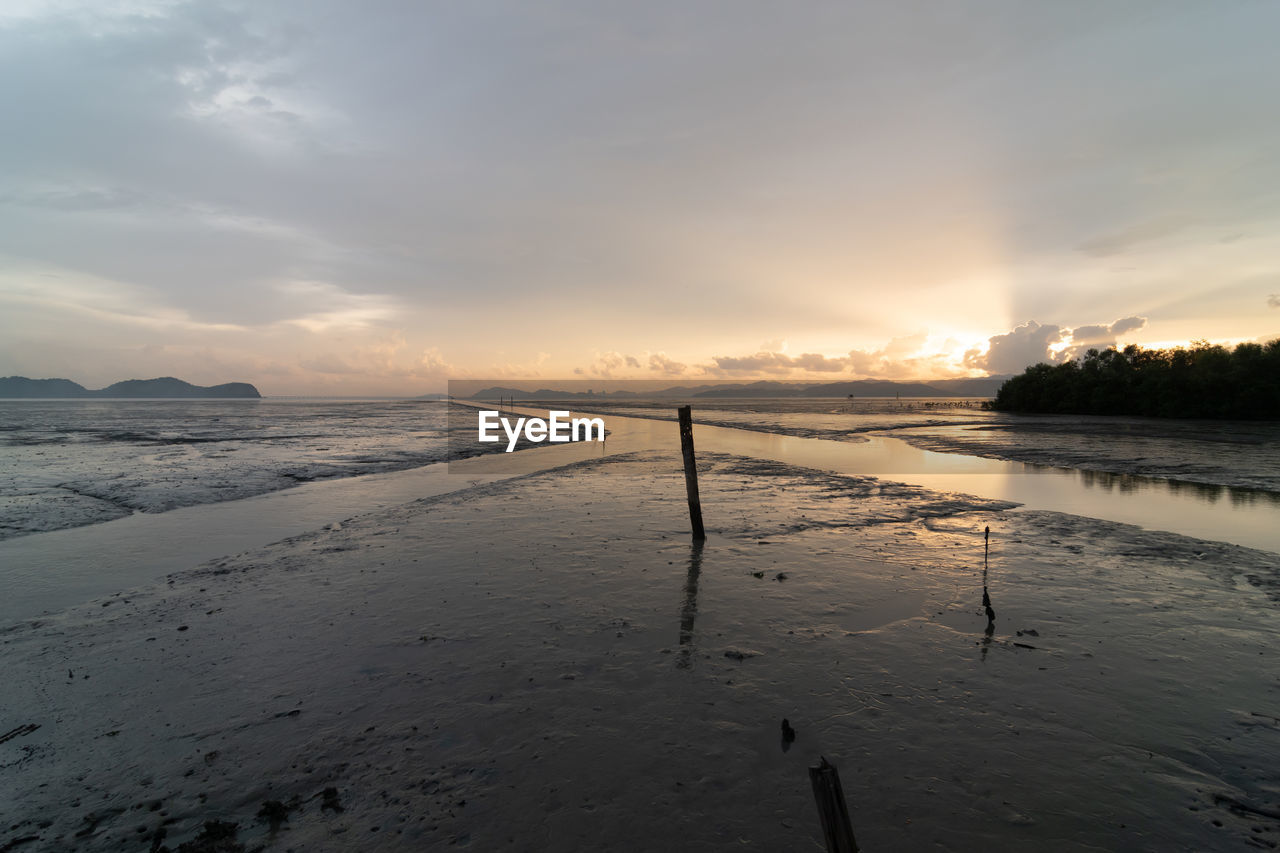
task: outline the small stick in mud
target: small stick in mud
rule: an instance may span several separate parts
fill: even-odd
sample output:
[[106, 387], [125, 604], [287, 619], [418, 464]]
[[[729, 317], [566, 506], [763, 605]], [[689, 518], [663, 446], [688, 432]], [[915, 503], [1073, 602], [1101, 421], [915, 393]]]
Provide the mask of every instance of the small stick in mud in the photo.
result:
[[692, 528], [692, 534], [695, 539], [706, 539], [700, 504], [692, 431], [691, 406], [678, 407], [679, 427], [684, 466], [688, 502]]
[[845, 798], [840, 781], [837, 768], [822, 757], [820, 764], [809, 768], [809, 774], [822, 825], [824, 839], [829, 853], [858, 853], [858, 847], [854, 838]]

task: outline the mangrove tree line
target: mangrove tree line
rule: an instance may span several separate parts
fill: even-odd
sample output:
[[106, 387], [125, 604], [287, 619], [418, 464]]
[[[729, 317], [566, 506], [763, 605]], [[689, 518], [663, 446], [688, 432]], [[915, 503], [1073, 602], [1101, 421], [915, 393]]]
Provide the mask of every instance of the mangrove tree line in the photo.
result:
[[991, 407], [1008, 412], [1130, 415], [1164, 417], [1253, 419], [1280, 418], [1280, 338], [1266, 344], [1242, 343], [1232, 349], [1198, 340], [1188, 348], [1146, 349], [1133, 344], [1122, 349], [1089, 350], [1083, 357], [1055, 365], [1037, 364], [1005, 382], [998, 391]]

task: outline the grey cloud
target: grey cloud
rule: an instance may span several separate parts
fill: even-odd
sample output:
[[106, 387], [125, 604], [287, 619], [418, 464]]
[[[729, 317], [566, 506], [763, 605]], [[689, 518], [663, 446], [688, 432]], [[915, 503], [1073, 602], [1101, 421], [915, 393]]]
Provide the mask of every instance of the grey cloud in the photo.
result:
[[1110, 326], [1096, 325], [1089, 325], [1076, 327], [1071, 332], [1074, 342], [1079, 343], [1096, 341], [1112, 337]]
[[[883, 280], [870, 272], [901, 271], [904, 250], [952, 229], [978, 246], [998, 238], [1007, 263], [1036, 262], [1040, 252], [1078, 244], [1103, 255], [1181, 227], [1159, 219], [1177, 185], [1197, 186], [1197, 216], [1236, 228], [1227, 211], [1274, 214], [1275, 160], [1268, 156], [1280, 119], [1255, 107], [1269, 99], [1276, 10], [1266, 4], [1235, 4], [1229, 9], [1151, 3], [1074, 5], [1000, 2], [978, 13], [954, 3], [921, 15], [919, 4], [812, 4], [803, 12], [764, 2], [593, 4], [327, 2], [158, 4], [145, 15], [108, 13], [112, 5], [85, 1], [78, 13], [0, 22], [0, 115], [21, 116], [0, 134], [1, 183], [28, 206], [0, 205], [0, 253], [148, 290], [159, 308], [185, 311], [195, 319], [251, 325], [299, 316], [299, 308], [271, 287], [277, 280], [324, 280], [342, 293], [387, 299], [464, 324], [505, 311], [576, 335], [584, 319], [663, 323], [672, 342], [714, 320], [759, 341], [770, 328], [828, 329], [839, 306], [882, 296], [870, 286], [852, 295], [847, 282]], [[789, 357], [762, 346], [754, 370], [828, 372], [887, 363], [894, 353], [857, 351], [846, 358]], [[790, 272], [755, 272], [807, 258], [829, 283], [784, 291]], [[889, 304], [935, 282], [931, 272], [900, 273]], [[602, 296], [569, 317], [549, 311], [590, 290]], [[1233, 51], [1202, 52], [1206, 21]], [[1054, 305], [1024, 309], [1013, 292], [1017, 316], [1048, 316]], [[279, 227], [225, 228], [227, 219]], [[688, 318], [673, 318], [666, 306], [679, 300]], [[1141, 183], [1146, 174], [1165, 174], [1166, 185]], [[1193, 49], [1207, 64], [1177, 62]]]
[[1270, 294], [1267, 299], [1267, 305], [1272, 308], [1280, 308], [1280, 294]]
[[1117, 336], [1130, 331], [1134, 331], [1145, 327], [1147, 322], [1146, 318], [1135, 316], [1119, 319], [1108, 328], [1111, 334]]
[[1119, 335], [1146, 327], [1146, 317], [1130, 316], [1116, 321], [1109, 325], [1091, 325], [1077, 327], [1070, 331], [1072, 341], [1070, 346], [1059, 352], [1056, 360], [1062, 361], [1083, 356], [1091, 349], [1100, 350], [1116, 346]]
[[[1019, 373], [1029, 366], [1041, 363], [1058, 363], [1082, 356], [1089, 349], [1103, 349], [1116, 345], [1118, 335], [1146, 327], [1146, 318], [1131, 315], [1106, 325], [1096, 324], [1079, 326], [1072, 329], [1056, 325], [1044, 325], [1032, 320], [1005, 334], [993, 336], [989, 339], [989, 348], [985, 353], [971, 349], [965, 356], [965, 366], [987, 370], [990, 374]], [[1071, 338], [1071, 345], [1055, 353], [1050, 348]]]
[[965, 355], [965, 366], [983, 369], [992, 374], [1019, 373], [1027, 366], [1039, 363], [1054, 361], [1049, 347], [1062, 341], [1066, 333], [1062, 327], [1055, 325], [1042, 325], [1035, 321], [1030, 321], [1005, 334], [993, 336], [989, 339], [989, 348], [985, 354], [972, 349]]

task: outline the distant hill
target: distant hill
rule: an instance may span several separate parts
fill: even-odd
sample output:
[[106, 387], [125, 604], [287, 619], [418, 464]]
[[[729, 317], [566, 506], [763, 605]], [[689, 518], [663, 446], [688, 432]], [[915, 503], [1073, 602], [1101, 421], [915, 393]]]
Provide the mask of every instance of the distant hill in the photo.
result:
[[[698, 392], [688, 388], [690, 398], [732, 398], [763, 397], [772, 398], [805, 396], [805, 390], [807, 386], [773, 381], [759, 381], [754, 383], [719, 385]], [[686, 389], [669, 389], [664, 395], [671, 392]]]
[[548, 389], [529, 391], [499, 386], [495, 386], [481, 390], [471, 395], [469, 399], [485, 400], [505, 398], [521, 400], [533, 400], [604, 399], [633, 398], [644, 396], [630, 391], [620, 391], [595, 393], [591, 391], [582, 392]]
[[99, 390], [90, 390], [72, 381], [64, 379], [32, 379], [16, 376], [0, 378], [0, 398], [50, 399], [55, 398], [261, 398], [261, 394], [252, 384], [240, 382], [227, 383], [214, 386], [198, 386], [170, 376], [145, 380], [125, 380]]
[[803, 392], [804, 397], [839, 397], [843, 396], [866, 397], [932, 397], [936, 396], [957, 397], [993, 397], [1009, 376], [991, 376], [991, 377], [918, 381], [864, 380], [823, 384], [808, 387]]
[[687, 399], [858, 397], [993, 397], [1009, 376], [919, 381], [862, 380], [815, 384], [811, 383], [768, 381], [691, 386], [675, 386], [659, 390], [640, 392], [627, 390], [599, 391], [573, 391], [543, 388], [535, 391], [499, 386], [490, 387], [469, 395], [471, 399], [483, 400], [505, 398], [521, 400], [613, 400], [634, 398]]

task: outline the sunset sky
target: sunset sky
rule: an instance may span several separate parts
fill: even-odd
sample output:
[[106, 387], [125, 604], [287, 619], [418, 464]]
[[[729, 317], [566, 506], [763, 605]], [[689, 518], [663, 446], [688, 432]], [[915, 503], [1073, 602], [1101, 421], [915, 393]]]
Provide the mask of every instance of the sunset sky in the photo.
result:
[[69, 378], [92, 388], [130, 377], [173, 375], [201, 384], [249, 380], [267, 394], [422, 394], [464, 377], [770, 378], [774, 379], [927, 378], [1006, 373], [1092, 345], [1280, 338], [1280, 4], [1272, 2], [896, 0], [877, 2], [364, 2], [3, 2], [0, 11], [0, 374]]

